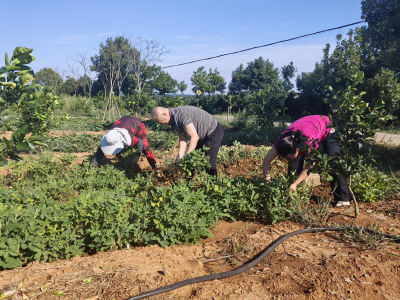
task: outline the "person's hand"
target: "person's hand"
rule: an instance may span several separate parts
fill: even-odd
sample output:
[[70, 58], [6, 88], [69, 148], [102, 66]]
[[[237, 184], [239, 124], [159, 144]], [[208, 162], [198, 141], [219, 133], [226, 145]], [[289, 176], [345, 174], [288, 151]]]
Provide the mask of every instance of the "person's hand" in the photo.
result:
[[185, 153], [184, 155], [180, 157], [179, 153], [177, 157], [176, 156], [175, 164], [178, 164], [178, 160], [181, 158], [185, 157], [187, 154]]
[[271, 183], [271, 176], [265, 176], [265, 180], [267, 184]]
[[295, 184], [291, 184], [289, 188], [291, 191], [295, 192], [297, 187], [297, 185]]

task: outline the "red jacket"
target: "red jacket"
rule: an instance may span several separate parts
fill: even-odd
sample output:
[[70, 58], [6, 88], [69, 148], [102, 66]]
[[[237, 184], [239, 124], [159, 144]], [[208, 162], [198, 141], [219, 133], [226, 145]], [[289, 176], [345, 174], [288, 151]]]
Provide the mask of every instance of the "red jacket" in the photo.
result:
[[135, 117], [131, 116], [125, 116], [114, 123], [110, 128], [122, 128], [126, 129], [129, 133], [132, 140], [131, 146], [135, 145], [139, 139], [143, 141], [143, 151], [146, 157], [150, 164], [155, 164], [156, 162], [154, 154], [150, 150], [145, 126], [143, 122], [139, 119]]

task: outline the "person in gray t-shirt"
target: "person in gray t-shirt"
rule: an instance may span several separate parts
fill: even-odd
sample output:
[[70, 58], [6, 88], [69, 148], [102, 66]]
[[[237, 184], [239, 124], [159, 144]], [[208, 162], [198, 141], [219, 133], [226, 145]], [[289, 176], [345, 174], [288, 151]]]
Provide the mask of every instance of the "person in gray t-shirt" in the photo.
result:
[[[185, 155], [196, 149], [200, 149], [204, 146], [211, 148], [205, 153], [210, 156], [211, 168], [209, 173], [215, 175], [217, 174], [216, 165], [217, 155], [224, 135], [224, 131], [220, 123], [211, 115], [202, 109], [192, 106], [182, 106], [174, 108], [156, 107], [152, 110], [152, 117], [155, 122], [162, 124], [170, 124], [179, 137], [179, 150], [177, 160], [181, 158]], [[187, 148], [187, 136], [190, 136], [190, 142]]]

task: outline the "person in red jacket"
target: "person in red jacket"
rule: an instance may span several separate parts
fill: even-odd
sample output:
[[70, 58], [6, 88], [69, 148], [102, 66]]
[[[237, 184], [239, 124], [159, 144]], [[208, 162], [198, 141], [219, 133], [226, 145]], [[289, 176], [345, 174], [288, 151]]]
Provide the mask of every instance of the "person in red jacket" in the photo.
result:
[[125, 116], [114, 123], [109, 130], [103, 137], [100, 145], [91, 162], [92, 166], [97, 166], [103, 158], [104, 154], [111, 155], [117, 155], [118, 160], [122, 158], [120, 153], [125, 146], [130, 146], [137, 145], [142, 154], [143, 151], [149, 163], [153, 169], [156, 167], [156, 161], [154, 155], [150, 149], [147, 137], [146, 129], [144, 123], [138, 118], [131, 116]]

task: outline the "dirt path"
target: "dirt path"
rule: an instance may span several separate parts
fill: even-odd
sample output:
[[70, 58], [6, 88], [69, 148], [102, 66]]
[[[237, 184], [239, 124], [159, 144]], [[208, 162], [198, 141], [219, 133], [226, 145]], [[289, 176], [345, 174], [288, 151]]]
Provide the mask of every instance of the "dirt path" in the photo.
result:
[[394, 145], [400, 145], [400, 134], [394, 134], [378, 132], [375, 135], [375, 139], [377, 143], [386, 143]]

